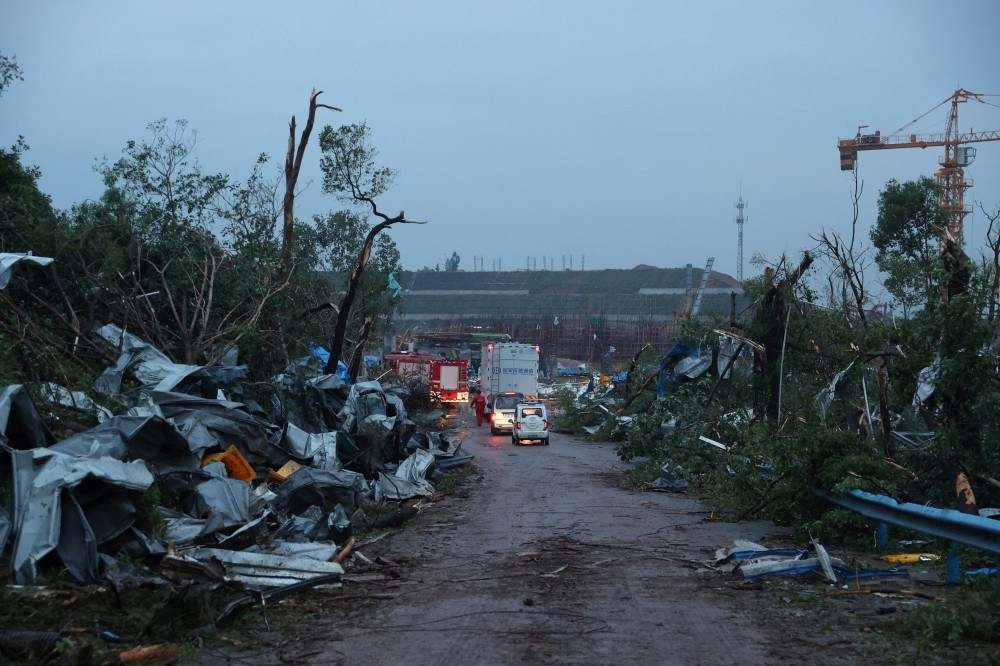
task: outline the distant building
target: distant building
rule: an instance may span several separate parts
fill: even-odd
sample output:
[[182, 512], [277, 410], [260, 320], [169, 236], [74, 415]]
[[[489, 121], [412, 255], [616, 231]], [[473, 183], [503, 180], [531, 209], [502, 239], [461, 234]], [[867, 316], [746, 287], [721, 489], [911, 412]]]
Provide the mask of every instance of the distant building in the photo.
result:
[[[485, 330], [508, 333], [518, 341], [540, 344], [551, 355], [594, 361], [629, 357], [645, 343], [666, 344], [676, 336], [677, 316], [688, 308], [703, 275], [700, 268], [677, 268], [661, 269], [644, 265], [631, 270], [479, 272], [403, 272], [398, 278], [404, 289], [402, 302], [395, 318], [396, 331]], [[713, 271], [709, 276], [698, 317], [728, 319], [733, 294], [737, 294], [737, 308], [743, 308], [743, 294], [738, 282], [731, 276]]]

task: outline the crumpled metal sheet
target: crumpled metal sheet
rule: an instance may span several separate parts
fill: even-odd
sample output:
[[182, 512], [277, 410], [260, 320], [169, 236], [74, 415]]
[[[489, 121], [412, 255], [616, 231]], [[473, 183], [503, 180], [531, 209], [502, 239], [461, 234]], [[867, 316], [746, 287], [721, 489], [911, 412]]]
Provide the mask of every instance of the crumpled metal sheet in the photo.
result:
[[428, 470], [435, 460], [434, 455], [425, 449], [418, 449], [403, 461], [392, 476], [380, 471], [378, 483], [379, 493], [385, 498], [397, 500], [407, 499], [413, 497], [426, 497], [434, 494], [434, 487], [426, 478]]
[[711, 355], [701, 355], [699, 350], [695, 350], [695, 354], [686, 357], [677, 362], [673, 369], [676, 376], [682, 376], [691, 379], [696, 379], [705, 373], [711, 366]]
[[129, 367], [139, 382], [160, 391], [173, 391], [189, 381], [210, 381], [212, 386], [229, 386], [248, 377], [247, 366], [220, 365], [216, 366], [200, 366], [174, 363], [160, 350], [151, 344], [113, 324], [107, 324], [96, 329], [96, 334], [120, 350], [120, 356], [114, 365], [106, 369], [95, 382], [95, 390], [106, 395], [118, 394], [124, 373]]
[[245, 549], [259, 540], [268, 527], [268, 520], [273, 516], [269, 510], [264, 510], [259, 516], [241, 526], [227, 535], [216, 534], [217, 545], [226, 549], [239, 550]]
[[249, 547], [242, 552], [259, 553], [276, 556], [295, 558], [303, 557], [325, 562], [332, 560], [337, 551], [337, 546], [331, 543], [315, 542], [296, 542], [276, 540], [264, 546], [256, 545]]
[[12, 524], [10, 515], [5, 507], [0, 506], [0, 553], [3, 552], [12, 530]]
[[293, 514], [298, 514], [311, 506], [318, 506], [324, 511], [333, 510], [337, 504], [342, 504], [350, 515], [358, 506], [358, 498], [367, 493], [367, 485], [363, 475], [348, 470], [332, 471], [304, 467], [295, 472], [276, 489], [277, 498], [274, 502], [275, 506], [286, 509]]
[[816, 398], [816, 404], [821, 417], [825, 418], [830, 406], [835, 398], [837, 393], [838, 387], [847, 373], [855, 365], [853, 360], [846, 368], [835, 375], [829, 385], [823, 388]]
[[739, 343], [734, 338], [723, 335], [719, 339], [719, 351], [717, 359], [716, 371], [721, 378], [728, 379], [732, 376], [733, 367], [727, 368], [731, 360], [736, 353]]
[[79, 410], [92, 412], [99, 423], [102, 423], [113, 416], [112, 412], [94, 401], [82, 391], [74, 391], [54, 383], [42, 383], [38, 388], [38, 395], [49, 402]]
[[253, 587], [275, 587], [327, 575], [344, 573], [342, 567], [336, 562], [321, 561], [313, 557], [296, 557], [244, 551], [236, 551], [208, 548], [198, 548], [188, 554], [198, 560], [217, 560], [225, 566], [227, 577]]
[[65, 498], [84, 480], [105, 484], [113, 488], [144, 491], [153, 483], [153, 477], [142, 461], [127, 463], [107, 457], [85, 458], [66, 455], [46, 448], [38, 448], [27, 451], [5, 449], [11, 456], [14, 492], [14, 511], [13, 522], [16, 533], [11, 562], [14, 579], [18, 584], [31, 584], [38, 576], [38, 561], [57, 548], [63, 561], [80, 580], [92, 580], [97, 572], [89, 566], [97, 562], [96, 541], [82, 510], [75, 498]]
[[295, 458], [302, 461], [307, 461], [312, 467], [333, 472], [341, 468], [337, 453], [337, 444], [340, 433], [336, 431], [317, 433], [308, 433], [290, 422], [286, 428], [283, 440], [284, 448]]
[[372, 420], [373, 424], [385, 425], [387, 430], [391, 430], [395, 422], [387, 423], [387, 418], [385, 393], [378, 381], [357, 382], [352, 385], [346, 401], [341, 411], [340, 417], [344, 431], [364, 433], [363, 422], [371, 416], [377, 416], [383, 418]]
[[[422, 449], [418, 449], [401, 463], [396, 470], [395, 476], [417, 484], [426, 483], [426, 475], [431, 465], [434, 464], [435, 456], [428, 451]], [[431, 494], [434, 489], [431, 487]]]
[[213, 448], [224, 450], [231, 444], [235, 444], [242, 454], [257, 466], [280, 467], [289, 456], [275, 444], [280, 440], [281, 432], [278, 428], [244, 411], [243, 403], [202, 398], [180, 393], [153, 391], [149, 396], [159, 413], [174, 425], [187, 442], [191, 452], [201, 457], [205, 450]]
[[194, 509], [197, 517], [207, 518], [214, 516], [220, 517], [223, 523], [223, 528], [246, 524], [249, 519], [249, 500], [250, 488], [249, 484], [238, 479], [232, 479], [221, 476], [216, 476], [198, 484], [195, 489], [195, 505]]
[[336, 375], [323, 374], [321, 362], [312, 355], [294, 360], [282, 373], [273, 378], [272, 382], [277, 390], [272, 398], [272, 421], [291, 423], [308, 432], [321, 432], [342, 429], [340, 417], [349, 393], [349, 388], [346, 382]]
[[935, 358], [934, 362], [929, 366], [922, 369], [918, 372], [917, 387], [912, 402], [913, 406], [919, 406], [929, 398], [934, 393], [936, 381], [940, 374], [941, 368], [941, 358]]
[[832, 559], [826, 550], [817, 539], [813, 538], [810, 542], [819, 561], [821, 570], [826, 578], [831, 582], [836, 583], [837, 577], [833, 568]]
[[191, 452], [186, 441], [170, 423], [159, 417], [121, 415], [113, 417], [92, 429], [74, 435], [50, 447], [53, 450], [69, 455], [92, 458], [109, 457], [121, 460], [143, 459], [157, 474], [178, 470], [194, 470], [198, 468], [199, 458]]
[[427, 497], [434, 493], [432, 489], [429, 493], [425, 485], [412, 482], [380, 471], [378, 474], [377, 487], [377, 499], [387, 499], [399, 501], [416, 497]]
[[96, 329], [95, 333], [111, 344], [119, 348], [121, 356], [111, 369], [117, 377], [117, 381], [112, 377], [103, 375], [97, 380], [103, 384], [98, 390], [106, 394], [118, 393], [122, 374], [126, 368], [131, 367], [134, 375], [142, 384], [155, 386], [159, 390], [171, 390], [187, 376], [201, 368], [201, 366], [178, 364], [173, 363], [165, 354], [151, 344], [113, 324], [107, 324]]
[[48, 266], [54, 262], [53, 258], [32, 255], [25, 253], [0, 253], [0, 289], [4, 289], [8, 285], [13, 273], [14, 267], [19, 264], [34, 264], [40, 266]]
[[224, 529], [222, 517], [216, 513], [206, 519], [195, 518], [186, 514], [161, 506], [159, 511], [164, 520], [166, 541], [171, 542], [179, 546], [190, 544]]
[[3, 387], [0, 391], [0, 435], [6, 437], [8, 444], [14, 448], [27, 449], [48, 446], [54, 439], [42, 420], [29, 394], [23, 385], [15, 384]]

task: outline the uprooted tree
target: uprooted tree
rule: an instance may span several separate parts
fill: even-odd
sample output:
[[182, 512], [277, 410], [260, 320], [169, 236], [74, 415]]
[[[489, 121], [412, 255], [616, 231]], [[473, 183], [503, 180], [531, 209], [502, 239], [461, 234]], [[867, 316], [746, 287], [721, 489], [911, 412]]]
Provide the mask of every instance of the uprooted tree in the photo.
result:
[[379, 209], [377, 199], [389, 189], [395, 174], [393, 169], [376, 164], [377, 151], [371, 143], [367, 124], [350, 124], [335, 129], [328, 125], [320, 134], [320, 144], [323, 155], [321, 165], [324, 175], [324, 191], [335, 195], [341, 201], [353, 204], [367, 211], [380, 220], [367, 233], [346, 282], [344, 294], [337, 309], [337, 318], [325, 371], [334, 374], [342, 357], [352, 309], [360, 288], [376, 237], [383, 231], [397, 224], [422, 224], [426, 222], [407, 219], [403, 211], [391, 217]]

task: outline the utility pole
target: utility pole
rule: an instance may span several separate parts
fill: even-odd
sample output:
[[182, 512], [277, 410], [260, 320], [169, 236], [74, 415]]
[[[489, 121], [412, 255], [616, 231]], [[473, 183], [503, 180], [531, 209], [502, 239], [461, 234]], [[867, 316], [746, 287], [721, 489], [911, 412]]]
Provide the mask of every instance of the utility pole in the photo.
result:
[[737, 270], [737, 279], [741, 284], [744, 279], [743, 267], [744, 263], [744, 226], [746, 219], [744, 211], [748, 204], [742, 199], [742, 191], [740, 191], [739, 199], [735, 206], [738, 211], [736, 221], [738, 228], [738, 247]]

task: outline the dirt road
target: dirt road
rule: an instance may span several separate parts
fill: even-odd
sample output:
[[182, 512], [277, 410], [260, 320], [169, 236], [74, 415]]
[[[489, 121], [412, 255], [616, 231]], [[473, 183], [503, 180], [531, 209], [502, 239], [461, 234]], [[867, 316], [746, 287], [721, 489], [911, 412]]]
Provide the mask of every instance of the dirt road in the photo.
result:
[[[723, 575], [697, 571], [717, 546], [730, 544], [734, 537], [756, 539], [776, 531], [767, 523], [725, 523], [712, 521], [696, 501], [674, 494], [633, 492], [623, 487], [622, 467], [610, 444], [592, 444], [553, 434], [550, 446], [513, 447], [510, 440], [473, 428], [463, 447], [475, 455], [482, 477], [470, 484], [468, 498], [454, 498], [428, 507], [413, 523], [366, 554], [401, 564], [399, 579], [375, 600], [362, 595], [346, 609], [317, 612], [282, 656], [297, 663], [422, 664], [570, 663], [749, 664], [821, 656], [824, 663], [851, 659], [844, 645], [826, 647], [810, 627], [805, 633], [821, 642], [799, 641], [788, 619], [778, 621], [754, 591], [733, 591]], [[260, 652], [239, 662], [274, 662], [275, 653]]]

